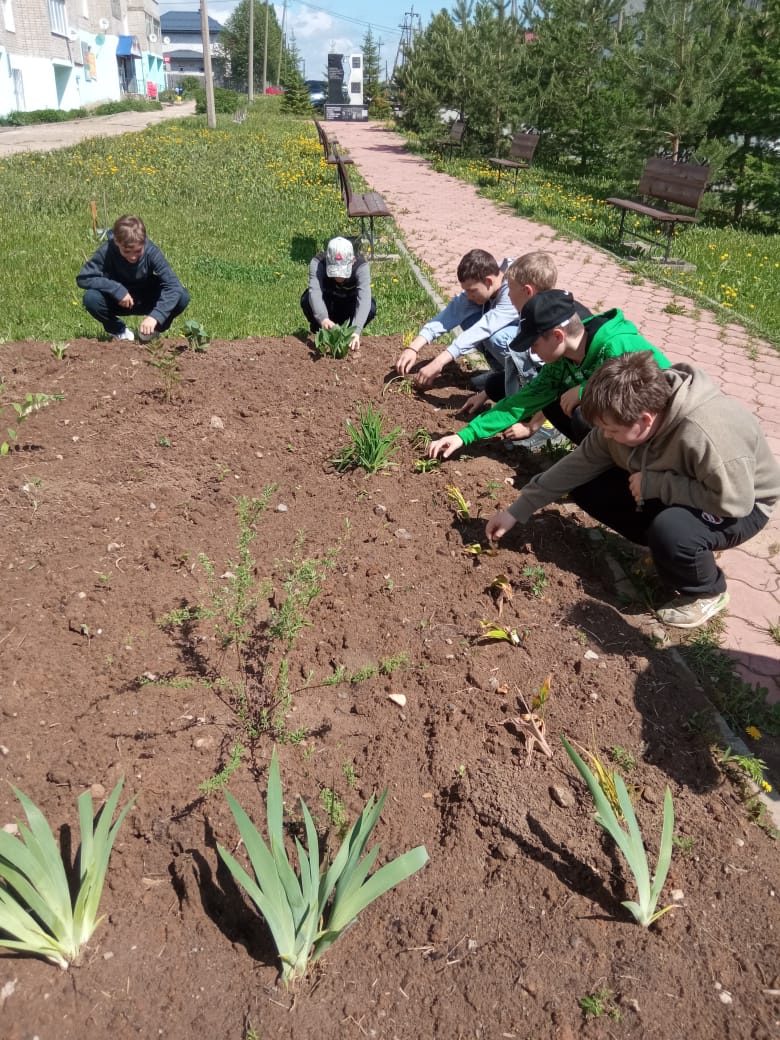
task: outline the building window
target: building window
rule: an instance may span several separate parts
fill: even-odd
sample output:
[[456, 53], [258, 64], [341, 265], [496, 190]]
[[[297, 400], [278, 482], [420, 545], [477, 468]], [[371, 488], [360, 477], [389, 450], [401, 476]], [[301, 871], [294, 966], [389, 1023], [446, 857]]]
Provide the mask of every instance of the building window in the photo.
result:
[[361, 69], [361, 55], [353, 55], [351, 59], [351, 64], [353, 69]]
[[65, 0], [48, 0], [48, 6], [51, 29], [52, 33], [60, 35], [67, 36], [68, 28], [66, 6]]
[[350, 88], [351, 94], [360, 94], [362, 91], [362, 86], [359, 81], [351, 82]]
[[111, 11], [113, 19], [120, 20], [122, 17], [121, 0], [111, 0]]

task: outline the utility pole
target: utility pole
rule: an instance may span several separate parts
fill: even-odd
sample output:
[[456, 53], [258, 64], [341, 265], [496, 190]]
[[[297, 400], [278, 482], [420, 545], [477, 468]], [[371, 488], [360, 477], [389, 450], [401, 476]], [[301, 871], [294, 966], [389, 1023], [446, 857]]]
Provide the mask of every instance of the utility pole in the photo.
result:
[[268, 48], [269, 15], [270, 7], [269, 0], [266, 0], [265, 36], [264, 41], [263, 74], [263, 95], [265, 96], [267, 88], [267, 70]]
[[200, 10], [201, 16], [201, 31], [203, 43], [204, 73], [204, 79], [207, 119], [207, 128], [216, 130], [216, 120], [213, 79], [212, 74], [209, 25], [207, 6], [207, 0], [201, 0]]
[[284, 0], [282, 21], [280, 37], [280, 45], [277, 68], [277, 77], [276, 82], [277, 86], [281, 85], [281, 65], [285, 39], [286, 14], [287, 4], [287, 0]]
[[249, 32], [248, 36], [249, 40], [248, 45], [248, 102], [251, 103], [254, 97], [254, 16], [255, 0], [249, 0]]

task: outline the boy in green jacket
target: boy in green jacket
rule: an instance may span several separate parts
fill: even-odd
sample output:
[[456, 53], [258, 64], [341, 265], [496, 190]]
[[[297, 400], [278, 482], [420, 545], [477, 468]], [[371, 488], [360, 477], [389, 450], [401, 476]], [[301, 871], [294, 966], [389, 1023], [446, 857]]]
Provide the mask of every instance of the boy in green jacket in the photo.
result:
[[635, 543], [648, 546], [660, 578], [677, 596], [655, 613], [667, 625], [686, 629], [701, 626], [727, 606], [726, 579], [713, 554], [743, 543], [763, 529], [780, 495], [780, 468], [754, 415], [738, 402], [725, 396], [705, 372], [683, 363], [662, 370], [652, 352], [640, 351], [607, 360], [588, 382], [582, 400], [583, 417], [595, 427], [578, 448], [524, 486], [517, 501], [488, 520], [485, 533], [491, 541], [501, 538], [517, 523], [525, 523], [536, 510], [566, 494], [589, 515]]
[[542, 410], [547, 419], [571, 440], [580, 444], [591, 428], [580, 416], [579, 403], [585, 383], [606, 359], [639, 350], [651, 350], [661, 369], [669, 367], [671, 362], [637, 331], [635, 326], [617, 308], [584, 320], [577, 315], [577, 303], [569, 292], [555, 289], [534, 295], [523, 307], [521, 313], [521, 334], [512, 346], [516, 352], [531, 349], [545, 364], [538, 375], [515, 394], [499, 402], [489, 411], [472, 420], [459, 434], [450, 435], [431, 442], [429, 456], [447, 458], [459, 448], [481, 439], [495, 436], [512, 427], [511, 435], [514, 440], [530, 436], [533, 431], [522, 425]]

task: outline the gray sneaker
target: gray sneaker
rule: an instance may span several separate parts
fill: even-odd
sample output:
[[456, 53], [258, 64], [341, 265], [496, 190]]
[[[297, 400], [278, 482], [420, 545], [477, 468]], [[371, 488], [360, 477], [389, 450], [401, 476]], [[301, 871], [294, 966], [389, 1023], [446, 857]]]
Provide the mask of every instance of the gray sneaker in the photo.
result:
[[545, 445], [556, 445], [564, 443], [566, 440], [565, 436], [553, 427], [545, 425], [527, 438], [507, 441], [507, 445], [513, 448], [522, 448], [534, 453], [539, 453]]
[[700, 627], [727, 607], [729, 600], [728, 592], [724, 592], [713, 597], [697, 598], [680, 596], [655, 612], [661, 622], [672, 627], [687, 629]]

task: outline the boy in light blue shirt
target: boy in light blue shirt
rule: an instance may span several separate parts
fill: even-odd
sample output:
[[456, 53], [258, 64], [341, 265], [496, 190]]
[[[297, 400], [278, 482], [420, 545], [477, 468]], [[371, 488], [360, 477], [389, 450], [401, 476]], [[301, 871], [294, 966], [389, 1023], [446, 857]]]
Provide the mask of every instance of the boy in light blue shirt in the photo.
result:
[[509, 346], [518, 333], [519, 314], [510, 299], [505, 273], [512, 260], [504, 259], [500, 266], [490, 253], [480, 249], [473, 249], [463, 256], [457, 268], [457, 276], [462, 290], [443, 311], [425, 325], [412, 342], [401, 354], [396, 364], [396, 370], [402, 375], [408, 374], [416, 363], [420, 349], [438, 338], [443, 334], [459, 326], [462, 331], [448, 347], [420, 369], [413, 378], [418, 387], [429, 387], [448, 364], [472, 350], [481, 352], [493, 371], [503, 372]]

